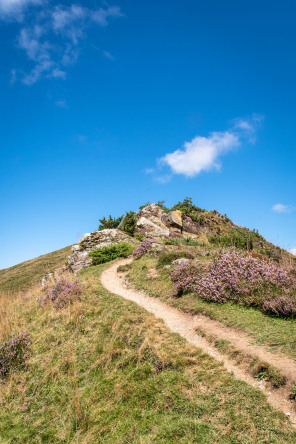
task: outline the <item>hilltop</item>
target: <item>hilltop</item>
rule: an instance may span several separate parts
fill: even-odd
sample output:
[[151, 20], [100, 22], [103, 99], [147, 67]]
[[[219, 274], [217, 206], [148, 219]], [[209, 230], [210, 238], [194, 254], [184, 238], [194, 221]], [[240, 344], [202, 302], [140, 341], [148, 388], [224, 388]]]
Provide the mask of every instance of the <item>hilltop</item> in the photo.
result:
[[[287, 405], [292, 419], [296, 412], [293, 399], [296, 392], [294, 372], [296, 326], [294, 308], [296, 290], [295, 275], [295, 258], [286, 251], [269, 243], [256, 231], [237, 226], [225, 215], [201, 209], [187, 198], [169, 209], [162, 202], [144, 205], [137, 213], [130, 211], [122, 216], [101, 219], [98, 231], [84, 234], [78, 244], [0, 271], [0, 356], [16, 336], [21, 351], [14, 362], [0, 359], [0, 377], [5, 374], [0, 381], [0, 437], [3, 443], [73, 442], [144, 442], [167, 443], [176, 442], [243, 443], [296, 442], [296, 436], [286, 411]], [[171, 332], [162, 321], [133, 303], [124, 300], [102, 285], [101, 276], [112, 264], [113, 282], [120, 282], [127, 294], [137, 288], [157, 302], [169, 313], [174, 308], [191, 325], [195, 326], [195, 314], [199, 323], [191, 332], [202, 349], [189, 344], [187, 340]], [[238, 379], [214, 358], [219, 356], [234, 369]], [[130, 258], [119, 267], [114, 259]], [[40, 286], [43, 273], [47, 273], [44, 290]]]

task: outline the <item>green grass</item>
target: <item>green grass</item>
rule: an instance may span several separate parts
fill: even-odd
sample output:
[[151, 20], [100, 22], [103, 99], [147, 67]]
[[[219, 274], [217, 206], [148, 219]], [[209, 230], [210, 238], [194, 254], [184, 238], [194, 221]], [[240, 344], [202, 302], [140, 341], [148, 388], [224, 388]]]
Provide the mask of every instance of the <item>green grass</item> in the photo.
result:
[[101, 286], [99, 277], [106, 264], [84, 270], [80, 276], [84, 291], [82, 299], [66, 309], [58, 311], [51, 307], [41, 308], [34, 298], [19, 305], [16, 314], [15, 329], [30, 330], [33, 340], [32, 354], [26, 371], [13, 374], [8, 380], [0, 382], [0, 443], [158, 443], [287, 443], [296, 441], [296, 432], [292, 430], [286, 416], [275, 410], [267, 403], [264, 395], [247, 384], [236, 379], [219, 363], [175, 334], [170, 333], [162, 322], [136, 305], [110, 293]]
[[291, 358], [296, 359], [296, 320], [279, 318], [266, 315], [254, 308], [241, 306], [229, 303], [223, 304], [210, 303], [202, 300], [192, 293], [186, 294], [179, 298], [173, 296], [175, 291], [170, 280], [169, 275], [172, 269], [158, 270], [159, 274], [159, 278], [153, 279], [147, 279], [146, 275], [149, 268], [153, 268], [157, 266], [157, 259], [147, 257], [143, 256], [139, 261], [134, 261], [129, 276], [130, 280], [139, 288], [143, 289], [152, 296], [159, 297], [168, 303], [185, 311], [195, 313], [202, 312], [217, 320], [229, 326], [234, 326], [242, 329], [252, 334], [255, 342], [259, 344], [263, 344], [269, 347], [271, 351], [276, 350], [281, 351]]
[[71, 248], [70, 246], [51, 253], [35, 258], [6, 269], [0, 270], [0, 291], [7, 292], [24, 291], [37, 284], [39, 284], [44, 274], [54, 271], [54, 269], [61, 267], [66, 263], [68, 257], [71, 253]]

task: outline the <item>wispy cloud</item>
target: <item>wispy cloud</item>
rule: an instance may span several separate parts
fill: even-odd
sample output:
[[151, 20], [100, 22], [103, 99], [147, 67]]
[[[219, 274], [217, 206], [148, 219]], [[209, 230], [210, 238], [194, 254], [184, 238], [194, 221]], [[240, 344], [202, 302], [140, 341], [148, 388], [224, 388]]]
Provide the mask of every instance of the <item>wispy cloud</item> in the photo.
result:
[[[17, 38], [17, 47], [25, 52], [28, 60], [33, 66], [29, 72], [12, 69], [12, 83], [20, 78], [25, 85], [31, 85], [42, 77], [66, 79], [67, 66], [75, 64], [79, 55], [79, 42], [85, 38], [87, 29], [93, 26], [107, 27], [110, 18], [117, 18], [123, 15], [118, 6], [107, 6], [96, 9], [92, 9], [74, 4], [67, 6], [61, 4], [51, 7], [42, 0], [0, 0], [0, 19], [5, 20], [17, 19], [20, 27]], [[25, 25], [26, 12], [30, 6], [39, 6], [39, 8], [32, 8], [30, 16], [30, 25]], [[113, 56], [108, 51], [104, 51], [102, 55], [113, 60]]]
[[291, 250], [290, 248], [290, 253], [291, 253], [296, 256], [296, 248], [292, 248]]
[[0, 18], [6, 20], [15, 20], [19, 21], [23, 20], [25, 10], [30, 6], [38, 5], [42, 4], [45, 0], [0, 0]]
[[103, 51], [103, 53], [104, 57], [105, 57], [110, 60], [113, 61], [115, 60], [115, 57], [108, 51]]
[[273, 205], [271, 209], [272, 209], [272, 211], [279, 213], [284, 213], [288, 214], [291, 213], [296, 210], [296, 207], [292, 205], [288, 205], [280, 203]]
[[59, 100], [55, 102], [55, 105], [60, 108], [68, 108], [68, 105], [66, 101], [64, 100]]
[[[222, 132], [211, 132], [208, 137], [198, 136], [188, 142], [185, 142], [182, 148], [167, 154], [158, 160], [158, 168], [160, 169], [166, 166], [170, 168], [171, 172], [170, 176], [166, 174], [162, 177], [168, 178], [175, 174], [183, 175], [187, 177], [194, 177], [198, 175], [202, 172], [207, 172], [213, 170], [217, 170], [221, 168], [221, 157], [239, 146], [244, 138], [253, 143], [258, 125], [262, 122], [262, 117], [255, 115], [247, 119], [235, 119], [232, 127], [226, 131]], [[155, 178], [159, 181], [162, 176]]]

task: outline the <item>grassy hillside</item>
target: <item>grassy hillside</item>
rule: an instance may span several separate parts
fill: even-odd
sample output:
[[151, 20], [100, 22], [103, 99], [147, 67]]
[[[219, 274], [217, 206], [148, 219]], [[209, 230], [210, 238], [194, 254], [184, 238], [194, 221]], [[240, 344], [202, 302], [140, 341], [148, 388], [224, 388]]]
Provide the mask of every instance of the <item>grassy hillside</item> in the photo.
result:
[[111, 294], [100, 285], [99, 276], [105, 264], [83, 271], [80, 276], [83, 287], [83, 297], [65, 310], [56, 310], [50, 304], [42, 308], [34, 296], [7, 308], [6, 313], [1, 312], [0, 317], [5, 316], [11, 332], [29, 331], [32, 336], [32, 353], [25, 371], [12, 374], [0, 383], [0, 435], [2, 443], [104, 443], [170, 443], [174, 442], [239, 443], [287, 443], [296, 441], [296, 433], [292, 430], [285, 416], [268, 405], [263, 394], [244, 383], [235, 379], [216, 361], [188, 344], [177, 335], [170, 333], [162, 322], [133, 304]]
[[37, 284], [39, 284], [44, 274], [54, 271], [54, 269], [61, 267], [66, 263], [67, 258], [71, 253], [71, 247], [67, 247], [56, 251], [19, 264], [6, 269], [0, 270], [0, 292], [3, 291], [7, 292], [24, 291]]

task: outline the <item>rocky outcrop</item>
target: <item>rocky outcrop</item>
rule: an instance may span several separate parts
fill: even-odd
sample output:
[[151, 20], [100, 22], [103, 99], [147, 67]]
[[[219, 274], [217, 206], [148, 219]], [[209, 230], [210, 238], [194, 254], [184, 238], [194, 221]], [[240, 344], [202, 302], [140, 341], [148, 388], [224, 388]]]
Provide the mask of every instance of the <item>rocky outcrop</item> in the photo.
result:
[[145, 235], [149, 237], [154, 236], [177, 236], [181, 235], [183, 223], [182, 218], [182, 214], [180, 210], [172, 211], [168, 214], [161, 208], [157, 204], [153, 203], [143, 208], [137, 215], [137, 227], [138, 231], [145, 233]]
[[183, 228], [182, 212], [179, 210], [174, 210], [176, 211], [172, 211], [169, 213], [164, 215], [162, 221], [163, 219], [164, 224], [169, 228], [171, 236], [172, 235], [181, 235]]
[[72, 253], [68, 259], [68, 263], [70, 268], [73, 273], [76, 273], [83, 269], [88, 267], [92, 264], [92, 260], [89, 256], [88, 253], [94, 249], [101, 248], [122, 242], [136, 243], [133, 239], [128, 236], [122, 231], [115, 229], [105, 229], [105, 230], [88, 233], [83, 236], [82, 237], [77, 244], [72, 247]]
[[163, 224], [161, 220], [154, 216], [151, 216], [150, 219], [142, 216], [137, 222], [137, 227], [141, 232], [145, 233], [146, 238], [147, 237], [164, 236], [169, 236], [170, 234], [170, 230]]
[[144, 217], [150, 219], [152, 218], [150, 217], [155, 217], [161, 220], [166, 215], [165, 211], [156, 204], [154, 203], [152, 203], [141, 209], [138, 214], [138, 218]]
[[183, 223], [183, 231], [187, 233], [194, 234], [200, 234], [202, 231], [202, 229], [199, 223], [193, 221], [190, 217], [185, 217]]

